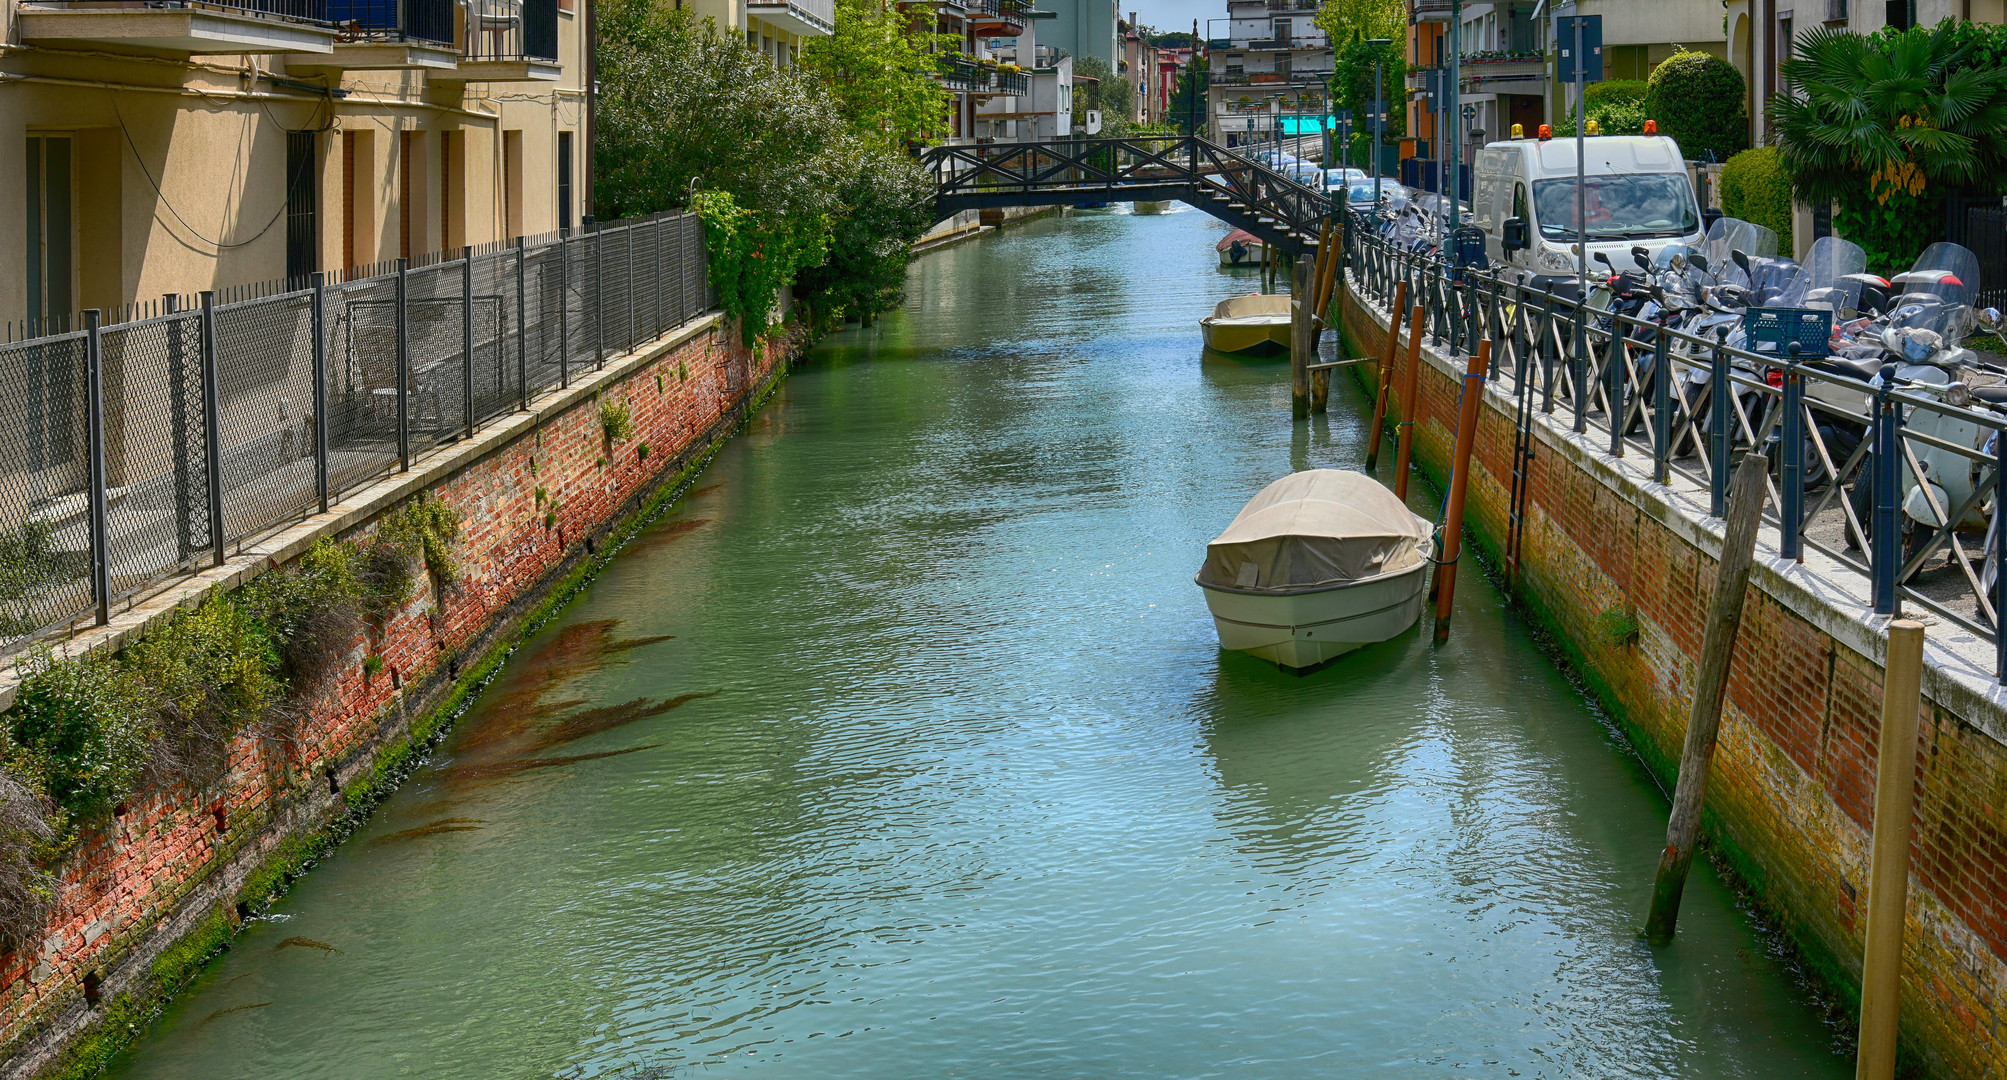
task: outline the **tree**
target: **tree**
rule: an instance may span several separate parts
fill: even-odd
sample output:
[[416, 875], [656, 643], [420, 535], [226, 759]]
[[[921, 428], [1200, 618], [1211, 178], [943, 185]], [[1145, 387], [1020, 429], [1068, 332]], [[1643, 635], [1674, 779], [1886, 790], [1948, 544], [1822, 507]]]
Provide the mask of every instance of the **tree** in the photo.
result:
[[1151, 46], [1162, 49], [1181, 49], [1193, 47], [1194, 36], [1189, 32], [1185, 31], [1174, 32], [1151, 34], [1147, 40]]
[[1404, 0], [1324, 0], [1315, 17], [1315, 24], [1326, 33], [1335, 49], [1341, 49], [1356, 42], [1377, 38], [1387, 38], [1398, 42], [1405, 38], [1407, 12]]
[[1073, 97], [1076, 123], [1084, 123], [1084, 111], [1099, 110], [1102, 118], [1101, 137], [1119, 138], [1128, 135], [1134, 111], [1134, 89], [1125, 76], [1115, 72], [1106, 60], [1092, 55], [1075, 58], [1073, 66], [1075, 78], [1087, 77], [1098, 81], [1082, 86], [1077, 82]]
[[1748, 146], [1748, 119], [1743, 103], [1746, 86], [1741, 74], [1725, 59], [1694, 51], [1680, 51], [1658, 65], [1649, 76], [1645, 98], [1646, 116], [1657, 121], [1660, 133], [1672, 137], [1688, 159], [1702, 159], [1708, 152], [1721, 161]]
[[1371, 46], [1366, 39], [1355, 40], [1338, 51], [1332, 83], [1332, 101], [1337, 108], [1350, 111], [1353, 118], [1351, 145], [1347, 149], [1346, 164], [1370, 168], [1375, 100], [1375, 60], [1381, 63], [1382, 102], [1388, 115], [1384, 131], [1389, 140], [1405, 135], [1405, 111], [1401, 106], [1406, 69], [1402, 40], [1397, 37], [1384, 46]]
[[1178, 76], [1167, 109], [1166, 118], [1171, 125], [1185, 134], [1190, 134], [1191, 120], [1195, 115], [1201, 129], [1207, 122], [1207, 107], [1204, 89], [1208, 63], [1204, 55], [1195, 55]]
[[1964, 185], [1997, 192], [2007, 159], [1999, 145], [2007, 125], [2007, 70], [2001, 66], [2001, 52], [1981, 53], [1969, 31], [1948, 20], [1936, 28], [1886, 32], [1870, 37], [1818, 27], [1797, 39], [1794, 56], [1779, 67], [1790, 91], [1771, 102], [1770, 115], [1783, 165], [1799, 198], [1836, 203], [1835, 228], [1867, 250], [1871, 266], [1886, 270], [1905, 268], [1934, 234], [1945, 188]]
[[843, 119], [858, 133], [880, 132], [895, 145], [917, 142], [941, 133], [950, 97], [928, 73], [938, 70], [941, 55], [953, 49], [953, 40], [931, 32], [885, 0], [837, 0], [834, 34], [809, 40], [800, 55], [800, 65], [817, 76], [836, 101]]

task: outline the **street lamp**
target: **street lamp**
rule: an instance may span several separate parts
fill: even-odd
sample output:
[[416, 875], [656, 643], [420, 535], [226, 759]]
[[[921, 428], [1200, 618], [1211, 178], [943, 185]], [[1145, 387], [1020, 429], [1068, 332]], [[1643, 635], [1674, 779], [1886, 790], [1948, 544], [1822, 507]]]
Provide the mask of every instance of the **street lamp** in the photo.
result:
[[1392, 44], [1392, 38], [1373, 38], [1365, 42], [1375, 50], [1375, 103], [1373, 144], [1369, 149], [1373, 173], [1375, 206], [1379, 203], [1381, 195], [1381, 183], [1379, 165], [1379, 147], [1384, 139], [1383, 63], [1382, 49]]

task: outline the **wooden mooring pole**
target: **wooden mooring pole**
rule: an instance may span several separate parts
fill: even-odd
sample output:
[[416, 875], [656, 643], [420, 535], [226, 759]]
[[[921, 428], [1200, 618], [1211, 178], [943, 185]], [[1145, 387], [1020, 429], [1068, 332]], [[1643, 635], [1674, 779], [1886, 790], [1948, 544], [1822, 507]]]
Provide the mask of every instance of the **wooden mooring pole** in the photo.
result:
[[1312, 330], [1314, 315], [1314, 269], [1311, 263], [1298, 259], [1292, 268], [1291, 285], [1291, 309], [1292, 313], [1290, 345], [1292, 416], [1297, 419], [1307, 418], [1310, 411], [1310, 380], [1309, 365], [1315, 360]]
[[[1319, 252], [1321, 268], [1316, 280], [1315, 292], [1316, 302], [1311, 329], [1311, 349], [1313, 354], [1319, 354], [1322, 333], [1325, 328], [1333, 291], [1340, 269], [1343, 242], [1334, 243], [1334, 237], [1342, 240], [1341, 229], [1335, 231], [1330, 218], [1325, 218]], [[1311, 371], [1311, 412], [1320, 414], [1327, 412], [1330, 380], [1330, 369], [1319, 368]], [[1343, 360], [1345, 352], [1342, 319], [1337, 327], [1339, 357]]]
[[1666, 945], [1674, 936], [1681, 897], [1697, 840], [1711, 759], [1716, 746], [1721, 710], [1752, 563], [1765, 490], [1768, 462], [1764, 454], [1746, 453], [1733, 478], [1714, 593], [1709, 605], [1692, 710], [1686, 731], [1665, 846], [1658, 866], [1652, 902], [1645, 929], [1649, 942]]
[[1909, 854], [1911, 843], [1924, 626], [1912, 620], [1895, 620], [1889, 626], [1880, 730], [1867, 906], [1867, 918], [1856, 1080], [1891, 1080], [1895, 1068]]
[[1410, 322], [1406, 366], [1403, 375], [1403, 387], [1401, 397], [1401, 420], [1398, 425], [1395, 488], [1396, 496], [1404, 500], [1407, 492], [1412, 449], [1413, 427], [1417, 410], [1417, 396], [1419, 358], [1425, 314], [1423, 304], [1413, 305]]
[[1407, 284], [1405, 280], [1396, 283], [1393, 304], [1389, 307], [1390, 319], [1385, 346], [1379, 368], [1379, 384], [1371, 430], [1372, 440], [1367, 451], [1366, 470], [1371, 473], [1376, 467], [1378, 455], [1384, 436], [1384, 429], [1394, 369], [1394, 363], [1400, 339], [1400, 313], [1405, 307]]
[[1434, 577], [1437, 607], [1433, 640], [1438, 644], [1447, 640], [1453, 608], [1453, 596], [1457, 565], [1461, 547], [1461, 532], [1473, 447], [1490, 355], [1491, 341], [1485, 338], [1470, 358], [1464, 378], [1445, 518], [1442, 528], [1442, 545]]

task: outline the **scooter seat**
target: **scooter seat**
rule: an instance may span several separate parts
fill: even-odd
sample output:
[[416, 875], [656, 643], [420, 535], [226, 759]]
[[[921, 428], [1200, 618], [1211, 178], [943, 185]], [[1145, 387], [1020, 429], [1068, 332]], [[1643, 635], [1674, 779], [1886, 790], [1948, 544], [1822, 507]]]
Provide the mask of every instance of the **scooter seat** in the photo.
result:
[[1853, 378], [1865, 382], [1873, 380], [1880, 373], [1880, 363], [1871, 361], [1851, 359], [1837, 356], [1832, 356], [1809, 362], [1807, 366], [1849, 378]]
[[2007, 385], [1993, 385], [1970, 388], [1972, 398], [1992, 404], [2007, 404]]

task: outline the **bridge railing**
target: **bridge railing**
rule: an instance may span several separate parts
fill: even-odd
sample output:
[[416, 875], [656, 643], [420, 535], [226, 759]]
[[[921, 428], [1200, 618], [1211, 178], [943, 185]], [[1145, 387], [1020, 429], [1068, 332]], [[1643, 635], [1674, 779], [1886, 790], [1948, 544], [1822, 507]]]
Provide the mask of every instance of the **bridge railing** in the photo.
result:
[[[1935, 394], [1897, 384], [1890, 366], [1871, 384], [1860, 369], [1828, 360], [1730, 347], [1727, 330], [1705, 336], [1601, 308], [1593, 297], [1580, 311], [1572, 296], [1530, 287], [1504, 273], [1453, 268], [1389, 242], [1357, 214], [1346, 231], [1350, 283], [1355, 295], [1385, 309], [1400, 282], [1425, 310], [1425, 334], [1452, 355], [1491, 342], [1491, 379], [1513, 396], [1522, 427], [1542, 415], [1613, 458], [1644, 458], [1654, 483], [1706, 496], [1713, 516], [1724, 515], [1731, 459], [1754, 450], [1771, 460], [1766, 521], [1781, 556], [1802, 562], [1809, 548], [1862, 580], [1875, 613], [1894, 615], [1905, 601], [1926, 609], [1955, 637], [1966, 634], [1993, 643], [1996, 679], [2007, 669], [2007, 639], [1999, 631], [2007, 532], [1988, 520], [1985, 507], [2007, 508], [2007, 416], [1969, 406], [1961, 387]], [[1523, 521], [1525, 480], [1515, 478], [1511, 520]], [[1515, 539], [1508, 538], [1508, 563], [1516, 561]]]

